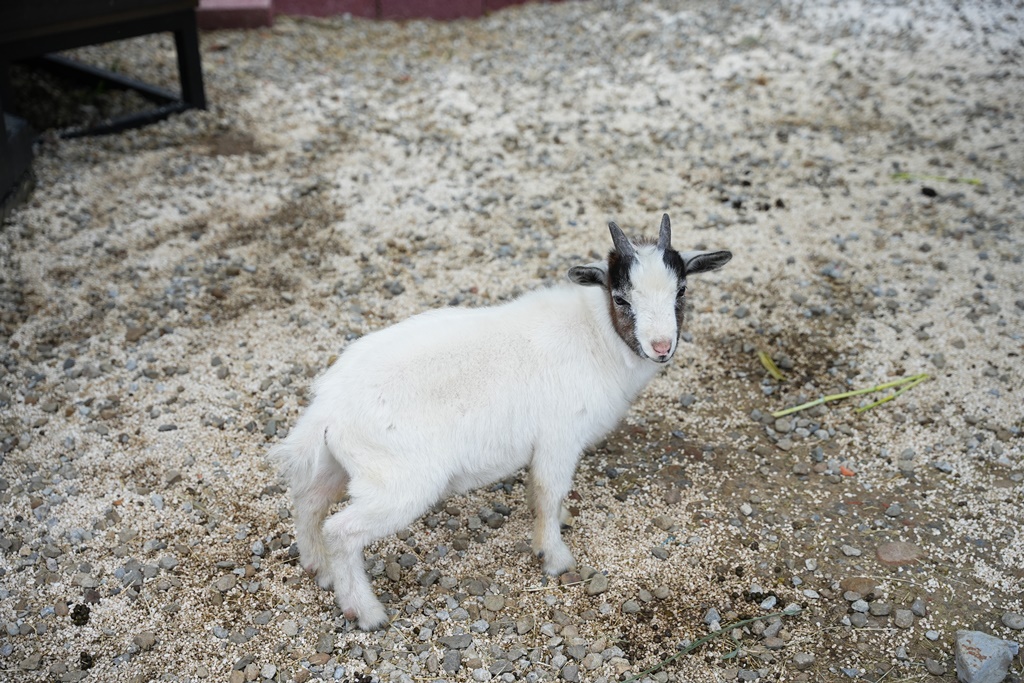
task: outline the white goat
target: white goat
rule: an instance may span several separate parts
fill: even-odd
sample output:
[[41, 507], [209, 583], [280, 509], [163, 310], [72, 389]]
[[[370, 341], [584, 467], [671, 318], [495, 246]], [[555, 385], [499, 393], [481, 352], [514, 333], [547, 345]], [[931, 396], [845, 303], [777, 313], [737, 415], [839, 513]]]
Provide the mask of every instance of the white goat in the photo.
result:
[[[273, 450], [288, 477], [297, 518], [297, 539], [303, 565], [324, 589], [333, 585], [337, 603], [346, 617], [368, 631], [379, 628], [389, 620], [363, 569], [363, 547], [410, 524], [444, 497], [502, 479], [529, 465], [528, 498], [536, 516], [532, 546], [549, 574], [557, 575], [574, 567], [574, 558], [560, 535], [560, 515], [581, 451], [603, 438], [621, 420], [635, 398], [675, 352], [683, 314], [687, 275], [718, 269], [732, 257], [729, 251], [679, 253], [671, 248], [669, 216], [663, 216], [658, 243], [630, 242], [615, 223], [609, 224], [614, 246], [605, 261], [569, 269], [571, 283], [538, 290], [499, 306], [474, 309], [448, 308], [421, 314], [355, 341], [314, 384], [314, 399], [284, 441]], [[350, 498], [345, 508], [328, 518], [329, 509], [347, 493]]]

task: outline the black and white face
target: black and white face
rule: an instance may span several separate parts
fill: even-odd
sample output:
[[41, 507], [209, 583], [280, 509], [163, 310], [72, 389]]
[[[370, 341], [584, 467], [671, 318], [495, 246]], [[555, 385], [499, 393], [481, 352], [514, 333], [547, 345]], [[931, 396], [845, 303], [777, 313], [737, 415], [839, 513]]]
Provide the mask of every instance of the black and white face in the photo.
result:
[[676, 270], [665, 261], [681, 261], [674, 250], [662, 252], [654, 245], [644, 244], [635, 247], [632, 254], [624, 256], [615, 251], [610, 254], [608, 276], [612, 321], [620, 337], [638, 356], [660, 363], [668, 362], [674, 355], [682, 322], [685, 286], [685, 273]]
[[686, 279], [688, 275], [718, 269], [730, 260], [732, 255], [727, 251], [691, 251], [680, 253], [672, 248], [669, 219], [667, 213], [663, 218], [657, 243], [642, 241], [638, 243], [630, 242], [615, 223], [609, 225], [615, 247], [610, 251], [607, 262], [572, 268], [569, 272], [570, 279], [579, 284], [605, 287], [608, 291], [611, 320], [618, 334], [631, 350], [639, 356], [657, 363], [667, 363], [675, 353], [685, 310]]

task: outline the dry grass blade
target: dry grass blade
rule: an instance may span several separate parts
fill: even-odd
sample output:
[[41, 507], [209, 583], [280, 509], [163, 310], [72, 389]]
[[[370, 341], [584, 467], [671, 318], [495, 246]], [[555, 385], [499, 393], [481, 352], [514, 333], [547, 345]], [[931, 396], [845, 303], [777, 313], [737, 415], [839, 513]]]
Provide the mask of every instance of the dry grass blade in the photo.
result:
[[860, 407], [854, 412], [861, 413], [870, 409], [894, 399], [903, 393], [924, 381], [930, 377], [926, 374], [920, 374], [908, 379], [908, 383], [903, 386], [892, 394], [868, 405]]
[[800, 405], [771, 413], [772, 417], [781, 417], [825, 403], [906, 385], [901, 389], [890, 396], [869, 405], [856, 409], [859, 413], [886, 402], [892, 400], [905, 391], [915, 386], [930, 376], [926, 373], [919, 374], [866, 388], [822, 397]]
[[758, 357], [762, 365], [775, 380], [779, 381], [785, 381], [785, 377], [767, 352], [760, 350], [758, 352]]
[[940, 182], [959, 183], [964, 183], [977, 186], [982, 184], [980, 180], [973, 178], [962, 178], [923, 174], [913, 174], [905, 172], [895, 173], [891, 176], [893, 180], [905, 180], [909, 181], [918, 180], [928, 180]]

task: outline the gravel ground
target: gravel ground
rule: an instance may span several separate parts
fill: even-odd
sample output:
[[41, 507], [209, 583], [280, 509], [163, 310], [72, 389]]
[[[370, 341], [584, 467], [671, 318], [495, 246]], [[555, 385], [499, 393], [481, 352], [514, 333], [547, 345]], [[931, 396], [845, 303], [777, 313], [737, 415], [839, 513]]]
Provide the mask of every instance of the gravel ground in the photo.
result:
[[[272, 30], [204, 34], [203, 53], [211, 109], [114, 137], [66, 141], [47, 135], [34, 165], [35, 188], [0, 233], [0, 669], [7, 680], [612, 681], [638, 674], [719, 627], [800, 605], [799, 614], [751, 622], [642, 678], [659, 681], [954, 680], [954, 633], [964, 627], [1019, 641], [1024, 623], [1024, 363], [1024, 121], [1022, 3], [950, 6], [933, 0], [880, 6], [833, 2], [637, 2], [530, 4], [469, 23], [279, 20]], [[444, 503], [404, 532], [368, 548], [367, 565], [395, 618], [386, 632], [356, 632], [297, 565], [287, 491], [264, 455], [300, 414], [310, 382], [352, 339], [432, 306], [483, 306], [560, 279], [569, 266], [605, 252], [609, 218], [635, 233], [653, 233], [663, 210], [672, 214], [677, 246], [732, 249], [729, 267], [693, 283], [687, 334], [676, 362], [651, 385], [616, 433], [583, 457], [569, 504], [576, 519], [565, 535], [582, 571], [548, 581], [531, 555], [522, 476]], [[80, 51], [79, 56], [169, 86], [175, 82], [171, 41], [156, 37]], [[807, 400], [922, 372], [932, 378], [891, 402], [858, 415], [856, 397], [776, 420], [769, 412]], [[81, 121], [137, 104], [131, 97], [105, 94], [39, 105]], [[770, 353], [787, 378], [781, 383], [766, 374], [756, 352]]]

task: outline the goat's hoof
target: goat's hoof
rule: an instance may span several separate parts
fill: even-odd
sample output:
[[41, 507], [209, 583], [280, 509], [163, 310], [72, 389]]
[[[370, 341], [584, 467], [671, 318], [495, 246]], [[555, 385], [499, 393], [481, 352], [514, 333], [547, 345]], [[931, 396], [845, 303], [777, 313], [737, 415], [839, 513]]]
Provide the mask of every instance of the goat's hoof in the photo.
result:
[[576, 566], [576, 562], [567, 547], [563, 546], [562, 547], [538, 553], [542, 561], [543, 570], [548, 574], [552, 576], [559, 576], [565, 572], [575, 570]]
[[343, 611], [345, 618], [352, 622], [356, 622], [359, 628], [364, 631], [371, 632], [383, 628], [389, 624], [389, 619], [386, 610], [379, 604], [368, 607], [357, 614], [355, 610], [350, 608]]
[[390, 622], [388, 615], [383, 605], [374, 598], [363, 604], [350, 604], [342, 605], [340, 600], [336, 600], [342, 610], [343, 615], [348, 621], [356, 623], [361, 630], [368, 631], [375, 631], [387, 626]]
[[386, 627], [389, 623], [389, 620], [385, 612], [379, 617], [360, 617], [357, 622], [360, 629], [369, 632], [376, 631]]

